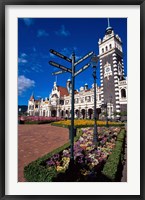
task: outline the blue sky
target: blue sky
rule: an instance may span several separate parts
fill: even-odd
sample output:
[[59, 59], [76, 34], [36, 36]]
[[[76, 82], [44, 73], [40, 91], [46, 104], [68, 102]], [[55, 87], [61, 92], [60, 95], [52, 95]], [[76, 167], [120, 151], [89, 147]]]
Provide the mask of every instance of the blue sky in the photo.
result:
[[[48, 97], [51, 92], [53, 85], [54, 81], [57, 80], [57, 85], [65, 87], [67, 79], [72, 77], [70, 73], [64, 73], [56, 76], [52, 75], [52, 73], [60, 70], [55, 67], [51, 66], [48, 62], [53, 61], [63, 65], [71, 69], [71, 63], [68, 62], [50, 53], [49, 50], [53, 49], [70, 58], [74, 51], [76, 56], [76, 61], [92, 51], [93, 51], [97, 56], [99, 52], [98, 43], [99, 38], [103, 39], [108, 23], [107, 18], [19, 18], [18, 21], [18, 105], [28, 105], [28, 100], [33, 92], [36, 99]], [[127, 18], [110, 18], [110, 24], [116, 34], [120, 36], [123, 42], [124, 63], [125, 71], [125, 76], [127, 73]], [[94, 70], [90, 67], [75, 77], [75, 89], [78, 89], [86, 83], [87, 83], [90, 88], [93, 83], [92, 71]], [[90, 62], [91, 57], [90, 57], [81, 63], [76, 66], [76, 71], [78, 70], [86, 64]], [[100, 85], [100, 68], [98, 62], [97, 73], [97, 84]]]

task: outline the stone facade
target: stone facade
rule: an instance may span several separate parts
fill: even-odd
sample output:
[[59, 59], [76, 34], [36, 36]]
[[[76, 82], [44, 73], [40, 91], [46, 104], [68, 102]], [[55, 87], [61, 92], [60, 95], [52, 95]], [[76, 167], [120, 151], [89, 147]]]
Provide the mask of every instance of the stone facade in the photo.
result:
[[[66, 88], [58, 86], [57, 85], [54, 81], [54, 85], [48, 101], [47, 97], [44, 101], [43, 99], [39, 100], [35, 100], [34, 95], [32, 95], [28, 101], [28, 111], [27, 111], [29, 115], [33, 115], [57, 117], [70, 118], [71, 116], [71, 91], [69, 94], [70, 89], [67, 90], [67, 86]], [[86, 118], [90, 119], [93, 118], [94, 104], [94, 85], [92, 85], [92, 88], [88, 89], [88, 87], [86, 83], [85, 86], [80, 88], [80, 91], [75, 91], [75, 118]], [[98, 109], [101, 108], [101, 95], [100, 97], [101, 92], [100, 87], [96, 86], [97, 90], [97, 98], [96, 100]], [[67, 84], [68, 86], [68, 81]]]

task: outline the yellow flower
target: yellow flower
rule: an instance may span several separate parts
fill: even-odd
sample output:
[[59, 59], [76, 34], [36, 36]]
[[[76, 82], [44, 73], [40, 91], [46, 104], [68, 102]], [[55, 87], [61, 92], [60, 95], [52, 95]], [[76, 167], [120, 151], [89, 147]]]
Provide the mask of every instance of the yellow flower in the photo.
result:
[[[74, 125], [77, 126], [85, 125], [90, 126], [94, 125], [94, 120], [82, 119], [78, 120], [74, 120]], [[67, 126], [71, 124], [70, 122], [72, 121], [68, 120], [65, 120], [67, 121], [60, 121], [52, 123], [55, 125], [56, 124], [57, 125], [58, 124], [63, 125], [67, 125]], [[100, 125], [106, 125], [106, 121], [97, 121], [97, 124]], [[118, 124], [118, 125], [121, 123], [117, 122], [108, 122], [109, 125], [114, 124]]]
[[57, 166], [56, 170], [59, 172], [64, 170], [65, 169], [61, 166]]

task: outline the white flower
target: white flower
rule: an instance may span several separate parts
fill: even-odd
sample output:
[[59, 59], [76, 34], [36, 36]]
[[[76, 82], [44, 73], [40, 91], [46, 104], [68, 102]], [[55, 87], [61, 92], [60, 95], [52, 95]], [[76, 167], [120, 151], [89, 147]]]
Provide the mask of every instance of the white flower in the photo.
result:
[[79, 139], [80, 143], [82, 141], [84, 141], [84, 139], [85, 138], [81, 137]]

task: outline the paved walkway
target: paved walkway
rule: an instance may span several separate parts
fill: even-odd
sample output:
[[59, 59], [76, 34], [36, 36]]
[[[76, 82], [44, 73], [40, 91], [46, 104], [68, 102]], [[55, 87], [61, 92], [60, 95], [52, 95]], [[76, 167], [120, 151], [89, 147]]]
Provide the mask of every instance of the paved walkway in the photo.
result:
[[23, 172], [24, 166], [53, 150], [69, 141], [69, 136], [68, 129], [59, 127], [55, 127], [48, 124], [43, 124], [45, 125], [18, 125], [18, 182], [25, 182], [24, 175], [23, 177]]

